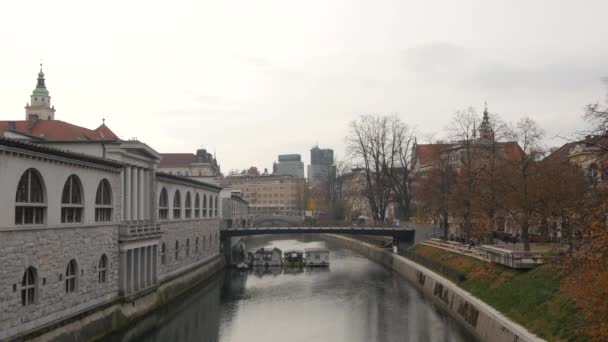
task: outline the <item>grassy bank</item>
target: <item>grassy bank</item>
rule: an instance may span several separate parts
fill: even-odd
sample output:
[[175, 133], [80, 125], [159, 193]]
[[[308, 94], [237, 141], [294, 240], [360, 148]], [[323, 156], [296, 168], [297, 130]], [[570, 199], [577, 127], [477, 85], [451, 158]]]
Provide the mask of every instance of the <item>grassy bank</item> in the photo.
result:
[[[550, 341], [584, 341], [588, 340], [578, 332], [578, 328], [583, 323], [581, 314], [572, 300], [567, 297], [560, 288], [560, 274], [553, 266], [547, 265], [528, 271], [521, 271], [508, 268], [501, 265], [484, 262], [477, 259], [429, 246], [417, 245], [412, 252], [438, 264], [445, 265], [445, 269], [454, 269], [464, 273], [465, 277], [455, 281], [458, 285], [515, 321], [541, 337]], [[440, 268], [434, 270], [442, 274]]]
[[381, 247], [381, 248], [385, 246], [392, 241], [392, 237], [378, 236], [367, 235], [349, 234], [344, 235], [346, 236], [353, 239], [359, 240], [377, 247]]

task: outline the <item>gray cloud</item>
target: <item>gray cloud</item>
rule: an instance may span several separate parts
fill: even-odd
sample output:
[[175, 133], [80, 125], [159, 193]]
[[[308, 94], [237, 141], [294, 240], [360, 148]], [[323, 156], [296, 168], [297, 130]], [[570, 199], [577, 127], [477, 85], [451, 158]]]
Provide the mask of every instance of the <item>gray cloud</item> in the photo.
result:
[[532, 63], [525, 65], [485, 60], [474, 54], [472, 50], [461, 46], [448, 43], [434, 43], [406, 50], [404, 54], [404, 63], [406, 70], [422, 75], [428, 81], [448, 83], [460, 86], [482, 89], [543, 89], [566, 90], [581, 87], [597, 86], [598, 81], [604, 76], [608, 75], [608, 63], [595, 61], [583, 62], [579, 61], [573, 62], [558, 55], [552, 60], [545, 61], [541, 64]]

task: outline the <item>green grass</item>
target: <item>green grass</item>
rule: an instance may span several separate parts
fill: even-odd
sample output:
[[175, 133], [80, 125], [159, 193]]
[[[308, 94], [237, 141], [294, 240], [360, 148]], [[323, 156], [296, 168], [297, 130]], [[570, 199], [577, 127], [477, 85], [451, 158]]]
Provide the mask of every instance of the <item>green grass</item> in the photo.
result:
[[584, 323], [581, 313], [572, 300], [566, 297], [560, 290], [560, 273], [552, 265], [545, 265], [529, 271], [522, 271], [511, 269], [501, 265], [488, 263], [473, 258], [431, 247], [418, 245], [413, 251], [466, 273], [466, 280], [456, 283], [461, 287], [518, 323], [524, 326], [537, 335], [550, 341], [585, 341], [590, 340], [579, 333], [577, 328]]

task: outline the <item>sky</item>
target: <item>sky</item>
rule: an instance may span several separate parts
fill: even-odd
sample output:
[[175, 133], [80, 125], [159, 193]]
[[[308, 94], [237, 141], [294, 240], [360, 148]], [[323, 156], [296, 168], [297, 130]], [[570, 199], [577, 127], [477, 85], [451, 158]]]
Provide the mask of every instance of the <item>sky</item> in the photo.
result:
[[16, 1], [0, 3], [0, 120], [22, 120], [42, 60], [57, 119], [95, 129], [105, 117], [107, 125], [123, 139], [136, 138], [160, 152], [193, 152], [201, 146], [215, 152], [224, 172], [254, 166], [271, 169], [278, 154], [299, 153], [308, 165], [311, 147], [333, 148], [338, 159], [346, 159], [345, 140], [350, 122], [364, 114], [397, 115], [416, 131], [419, 143], [427, 142], [446, 129], [456, 111], [473, 106], [480, 114], [487, 100], [489, 111], [512, 123], [524, 116], [533, 117], [546, 132], [546, 145], [557, 145], [585, 127], [582, 117], [585, 104], [605, 101], [606, 88], [601, 78], [608, 76], [608, 1], [515, 0], [446, 1], [426, 0], [242, 1], [54, 1]]

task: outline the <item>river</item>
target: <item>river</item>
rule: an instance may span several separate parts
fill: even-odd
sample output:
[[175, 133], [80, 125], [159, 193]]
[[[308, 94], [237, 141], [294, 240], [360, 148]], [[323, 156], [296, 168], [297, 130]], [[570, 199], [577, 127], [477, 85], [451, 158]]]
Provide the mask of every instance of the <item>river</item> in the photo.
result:
[[411, 284], [393, 272], [353, 251], [314, 235], [295, 236], [263, 236], [247, 238], [246, 243], [248, 251], [265, 246], [273, 246], [284, 250], [317, 247], [329, 248], [331, 264], [328, 269], [258, 269], [246, 272], [229, 269], [212, 278], [209, 282], [154, 313], [119, 335], [107, 339], [113, 341], [131, 341], [176, 342], [180, 341], [229, 342], [301, 342], [446, 341], [476, 341], [458, 323], [428, 300]]

